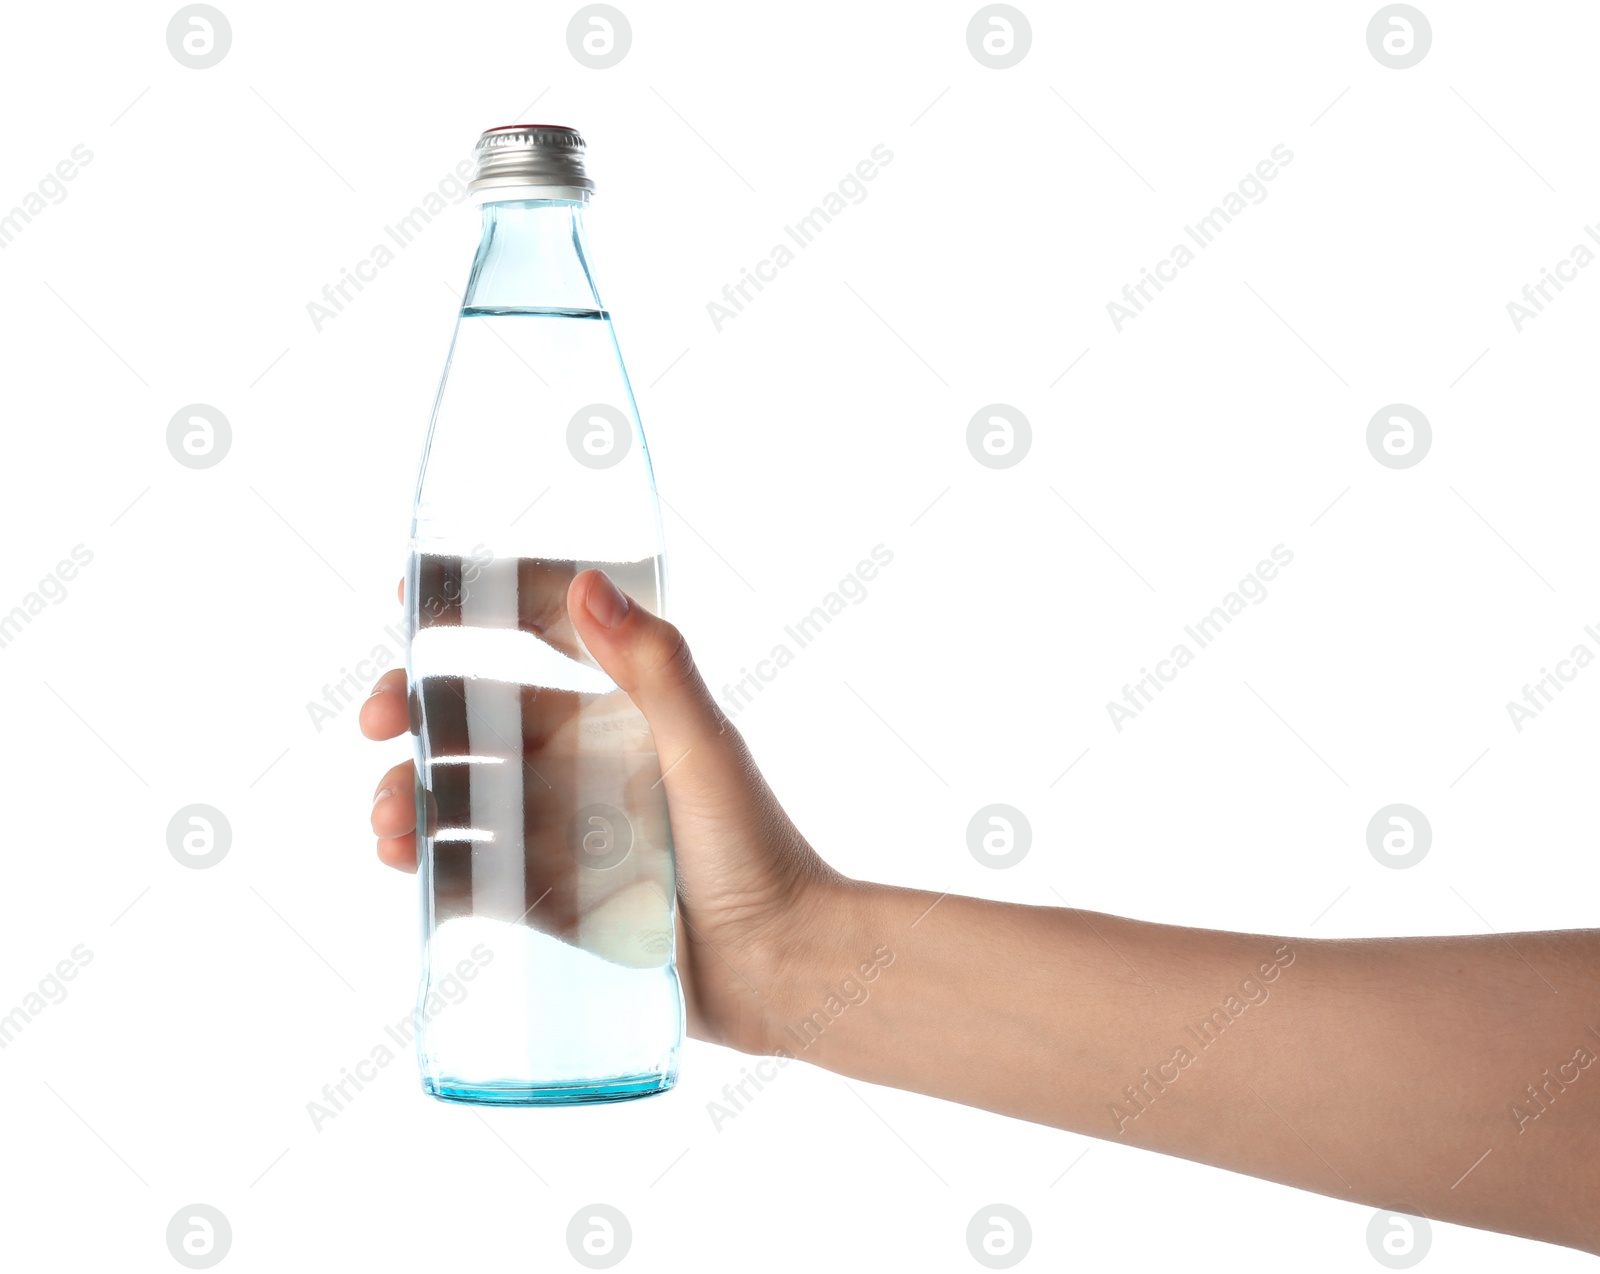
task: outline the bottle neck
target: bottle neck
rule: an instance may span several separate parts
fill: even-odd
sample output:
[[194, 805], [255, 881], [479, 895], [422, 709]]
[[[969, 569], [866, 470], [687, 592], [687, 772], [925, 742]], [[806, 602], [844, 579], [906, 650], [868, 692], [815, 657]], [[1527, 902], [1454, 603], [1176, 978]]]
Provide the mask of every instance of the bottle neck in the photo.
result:
[[484, 203], [482, 236], [463, 300], [463, 311], [564, 310], [588, 313], [604, 311], [591, 272], [582, 216], [584, 204], [572, 201], [536, 199]]

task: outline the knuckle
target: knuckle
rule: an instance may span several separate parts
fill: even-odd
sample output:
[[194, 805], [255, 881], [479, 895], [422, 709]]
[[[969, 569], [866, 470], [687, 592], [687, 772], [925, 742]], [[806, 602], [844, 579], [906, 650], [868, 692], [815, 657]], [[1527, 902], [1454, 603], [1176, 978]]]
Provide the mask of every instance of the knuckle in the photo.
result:
[[689, 644], [685, 636], [671, 622], [663, 622], [653, 644], [649, 662], [650, 680], [665, 688], [675, 688], [692, 681], [696, 674], [696, 668]]

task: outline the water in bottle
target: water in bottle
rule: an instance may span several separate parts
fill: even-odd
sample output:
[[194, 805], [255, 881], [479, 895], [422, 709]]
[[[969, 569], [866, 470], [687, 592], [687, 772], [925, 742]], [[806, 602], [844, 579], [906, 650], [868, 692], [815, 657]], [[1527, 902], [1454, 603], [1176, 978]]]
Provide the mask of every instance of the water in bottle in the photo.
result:
[[577, 1103], [624, 1099], [661, 1091], [675, 1083], [685, 1011], [675, 963], [675, 881], [662, 771], [647, 722], [585, 649], [566, 612], [567, 587], [579, 572], [599, 566], [642, 607], [661, 613], [665, 583], [658, 506], [645, 442], [610, 320], [594, 284], [582, 217], [592, 192], [580, 135], [565, 127], [531, 125], [492, 129], [479, 139], [472, 190], [483, 208], [483, 229], [431, 423], [416, 493], [406, 594], [410, 627], [407, 663], [417, 763], [418, 843], [423, 909], [423, 973], [417, 1021], [424, 1089], [447, 1100], [497, 1104]]

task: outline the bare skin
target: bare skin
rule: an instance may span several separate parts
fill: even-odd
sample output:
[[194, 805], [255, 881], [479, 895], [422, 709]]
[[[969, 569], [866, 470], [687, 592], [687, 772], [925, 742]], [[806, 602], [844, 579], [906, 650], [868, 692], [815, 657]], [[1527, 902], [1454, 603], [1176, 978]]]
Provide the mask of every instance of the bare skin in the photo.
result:
[[[849, 880], [828, 866], [790, 822], [738, 734], [707, 690], [679, 631], [620, 594], [601, 571], [585, 571], [570, 582], [565, 603], [586, 648], [646, 716], [661, 759], [679, 870], [679, 954], [692, 1036], [749, 1053], [794, 1056], [839, 1073], [1195, 1160], [1347, 1200], [1600, 1252], [1600, 929], [1431, 939], [1315, 940], [1181, 928], [1071, 909], [1012, 905]], [[416, 870], [412, 762], [385, 773], [371, 814], [382, 862]], [[380, 677], [359, 718], [367, 737], [390, 740], [409, 729], [403, 668]]]

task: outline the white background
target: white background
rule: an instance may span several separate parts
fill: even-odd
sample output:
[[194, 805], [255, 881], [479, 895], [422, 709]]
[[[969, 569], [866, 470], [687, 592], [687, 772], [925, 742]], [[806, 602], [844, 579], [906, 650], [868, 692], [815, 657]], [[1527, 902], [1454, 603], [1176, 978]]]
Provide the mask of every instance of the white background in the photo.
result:
[[[0, 211], [84, 143], [94, 159], [0, 254], [8, 430], [0, 613], [16, 605], [79, 543], [94, 560], [0, 655], [9, 818], [0, 1015], [81, 943], [93, 961], [1, 1054], [5, 1250], [28, 1269], [176, 1269], [162, 1236], [176, 1209], [205, 1201], [232, 1221], [231, 1269], [573, 1269], [563, 1234], [575, 1208], [604, 1200], [632, 1221], [630, 1268], [974, 1269], [963, 1234], [978, 1207], [1007, 1201], [1032, 1220], [1031, 1268], [1377, 1269], [1363, 1237], [1372, 1210], [795, 1066], [717, 1132], [705, 1106], [749, 1059], [690, 1042], [676, 1093], [615, 1108], [478, 1114], [424, 1099], [407, 1055], [318, 1132], [305, 1106], [410, 1011], [418, 963], [415, 880], [378, 867], [366, 821], [376, 777], [410, 745], [363, 742], [350, 709], [318, 731], [306, 706], [390, 635], [418, 453], [478, 227], [470, 203], [454, 204], [319, 333], [305, 308], [466, 156], [481, 128], [529, 119], [581, 128], [600, 190], [589, 221], [600, 279], [634, 382], [665, 500], [675, 615], [714, 688], [736, 679], [879, 543], [894, 564], [736, 720], [799, 827], [847, 874], [1218, 928], [1321, 937], [1582, 927], [1593, 922], [1595, 670], [1518, 733], [1504, 707], [1597, 623], [1592, 376], [1600, 269], [1586, 270], [1519, 334], [1505, 308], [1597, 220], [1593, 7], [1426, 4], [1434, 45], [1409, 71], [1380, 66], [1364, 37], [1375, 3], [1025, 7], [1033, 46], [1013, 70], [982, 67], [965, 44], [974, 4], [626, 5], [634, 43], [612, 70], [579, 66], [564, 38], [575, 5], [225, 3], [233, 47], [211, 70], [181, 66], [164, 43], [171, 8], [141, 3], [13, 7], [1, 60]], [[1105, 707], [1280, 542], [1295, 559], [1248, 612], [1119, 734]], [[855, 204], [719, 334], [705, 307], [880, 142], [894, 158]], [[1294, 162], [1122, 333], [1105, 307], [1281, 142]], [[1577, 1254], [1439, 1224], [1424, 1269], [1580, 1269]], [[1367, 819], [1397, 800], [1424, 810], [1435, 838], [1421, 865], [1396, 872], [1368, 854]], [[1025, 811], [1034, 846], [1011, 870], [986, 869], [966, 849], [967, 819], [993, 801]], [[167, 852], [167, 820], [195, 801], [224, 811], [234, 843], [218, 867], [196, 872]], [[196, 472], [167, 453], [167, 421], [186, 403], [215, 405], [234, 431], [224, 462]], [[1383, 468], [1364, 443], [1372, 413], [1400, 401], [1428, 416], [1434, 445], [1413, 469]], [[1013, 469], [980, 466], [964, 441], [974, 411], [1000, 401], [1026, 413], [1034, 443]]]

